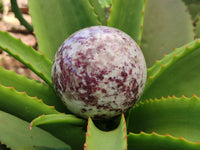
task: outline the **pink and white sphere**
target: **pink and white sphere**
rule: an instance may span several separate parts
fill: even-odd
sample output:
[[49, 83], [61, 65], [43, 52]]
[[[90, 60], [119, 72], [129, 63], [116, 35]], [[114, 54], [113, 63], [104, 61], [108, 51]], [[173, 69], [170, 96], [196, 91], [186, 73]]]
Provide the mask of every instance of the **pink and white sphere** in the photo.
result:
[[86, 118], [90, 117], [94, 119], [108, 119], [125, 112], [133, 106], [142, 94], [146, 80], [146, 64], [142, 52], [136, 42], [127, 34], [115, 28], [104, 26], [93, 26], [77, 31], [65, 40], [56, 53], [52, 69], [52, 78], [56, 92], [68, 109], [73, 113], [81, 117]]

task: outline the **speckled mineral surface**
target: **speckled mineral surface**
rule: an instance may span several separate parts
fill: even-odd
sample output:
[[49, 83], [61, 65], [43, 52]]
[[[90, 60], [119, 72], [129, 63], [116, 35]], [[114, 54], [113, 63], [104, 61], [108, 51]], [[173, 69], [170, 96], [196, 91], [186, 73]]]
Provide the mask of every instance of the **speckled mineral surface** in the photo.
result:
[[77, 31], [64, 41], [64, 42], [56, 53], [54, 63], [52, 69], [52, 78], [56, 92], [67, 107], [71, 112], [79, 116], [86, 118], [90, 116], [95, 119], [107, 119], [118, 115], [125, 112], [133, 106], [142, 94], [146, 80], [146, 65], [144, 57], [140, 49], [134, 40], [130, 36], [119, 30], [114, 28], [103, 26], [93, 26]]

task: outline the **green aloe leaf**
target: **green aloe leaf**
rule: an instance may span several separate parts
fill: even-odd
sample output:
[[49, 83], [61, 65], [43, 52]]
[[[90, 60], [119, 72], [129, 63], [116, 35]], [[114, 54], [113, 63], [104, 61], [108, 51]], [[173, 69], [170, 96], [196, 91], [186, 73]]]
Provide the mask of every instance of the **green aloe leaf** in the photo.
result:
[[42, 100], [40, 100], [36, 97], [31, 97], [26, 94], [26, 92], [18, 92], [12, 87], [10, 88], [0, 85], [0, 106], [0, 110], [14, 114], [14, 115], [27, 121], [30, 121], [39, 116], [43, 114], [58, 114], [59, 112], [54, 109], [56, 108], [47, 105], [42, 102]]
[[2, 111], [0, 111], [0, 141], [1, 141], [6, 144], [9, 148], [14, 149], [19, 149], [23, 147], [43, 146], [54, 148], [70, 148], [69, 146], [60, 140], [56, 138], [47, 132], [41, 129], [37, 128], [37, 127], [30, 131], [28, 127], [29, 127], [29, 123], [14, 116], [9, 114]]
[[106, 131], [102, 131], [97, 128], [90, 118], [89, 118], [87, 130], [86, 137], [86, 142], [84, 146], [86, 150], [122, 150], [126, 150], [127, 148], [127, 143], [126, 126], [125, 119], [123, 115], [122, 115], [120, 124], [119, 125], [115, 130], [104, 132]]
[[41, 52], [45, 53], [46, 56], [52, 60], [53, 60], [55, 54], [59, 47], [66, 38], [73, 33], [78, 30], [82, 28], [90, 26], [99, 25], [99, 23], [96, 14], [95, 14], [93, 9], [88, 0], [55, 0], [29, 0], [29, 8], [32, 19], [32, 20], [34, 27], [34, 31], [37, 37], [39, 45], [39, 48]]
[[164, 58], [159, 61], [158, 61], [149, 69], [148, 70], [148, 78], [144, 92], [141, 98], [142, 102], [143, 101], [150, 98], [161, 98], [162, 96], [167, 97], [169, 94], [170, 96], [174, 95], [179, 97], [183, 95], [190, 97], [194, 94], [198, 94], [196, 95], [200, 96], [200, 85], [199, 83], [200, 79], [199, 73], [200, 75], [200, 68], [199, 70], [200, 63], [199, 59], [200, 55], [200, 40], [196, 40], [182, 47], [178, 48], [168, 55], [164, 56]]
[[189, 14], [186, 10], [186, 6], [184, 4], [181, 0], [148, 0], [146, 6], [145, 14], [144, 19], [144, 27], [142, 39], [141, 48], [143, 51], [145, 58], [146, 58], [147, 66], [150, 67], [154, 64], [155, 60], [160, 59], [162, 58], [164, 54], [167, 54], [171, 52], [174, 48], [175, 47], [179, 47], [186, 43], [191, 42], [194, 38], [194, 36], [192, 22], [191, 18]]
[[198, 97], [194, 96], [190, 98], [187, 98], [183, 96], [183, 97], [178, 98], [174, 97], [163, 98], [159, 100], [150, 100], [143, 103], [136, 104], [131, 110], [129, 116], [128, 123], [128, 131], [136, 133], [140, 133], [142, 131], [149, 133], [155, 132], [162, 135], [169, 134], [175, 137], [182, 137], [193, 142], [199, 142], [200, 140], [200, 128], [199, 130], [200, 122], [199, 117], [200, 111], [199, 106], [200, 108], [200, 100]]
[[76, 117], [76, 116], [69, 114], [65, 115], [67, 114], [51, 114], [49, 115], [44, 115], [40, 116], [32, 121], [30, 127], [31, 128], [35, 126], [41, 125], [45, 125], [59, 123], [68, 124], [73, 125], [82, 126], [86, 125], [86, 121], [82, 119]]
[[51, 106], [55, 106], [56, 109], [62, 112], [67, 112], [66, 108], [58, 97], [57, 97], [52, 88], [46, 85], [45, 84], [32, 79], [30, 79], [25, 76], [19, 75], [13, 71], [9, 71], [5, 69], [0, 66], [0, 76], [1, 74], [0, 82], [3, 86], [10, 87], [14, 87], [17, 91], [22, 92], [26, 91], [25, 92], [30, 96], [33, 97], [37, 96], [38, 98], [43, 100], [44, 103]]
[[41, 54], [36, 51], [30, 46], [25, 45], [22, 41], [13, 37], [6, 32], [4, 32], [0, 31], [0, 48], [8, 53], [15, 58], [21, 62], [29, 68], [45, 81], [51, 86], [52, 86], [51, 75], [51, 70], [52, 62], [42, 54]]
[[111, 26], [120, 29], [130, 35], [136, 42], [140, 43], [141, 37], [142, 36], [143, 22], [144, 11], [146, 2], [146, 0], [123, 0], [119, 1], [117, 0], [113, 0], [111, 9], [110, 16], [108, 22], [108, 26]]
[[106, 15], [98, 0], [89, 0], [90, 3], [93, 8], [95, 13], [96, 13], [98, 19], [101, 25], [106, 25], [107, 24], [106, 19]]
[[200, 148], [200, 144], [187, 141], [182, 138], [175, 138], [169, 135], [169, 134], [162, 136], [164, 135], [159, 135], [154, 132], [151, 134], [149, 134], [142, 132], [139, 134], [130, 133], [128, 136], [128, 150], [199, 150]]
[[78, 150], [83, 149], [84, 141], [85, 139], [86, 121], [82, 119], [76, 117], [72, 115], [58, 114], [54, 114], [50, 115], [43, 115], [35, 119], [31, 122], [30, 127], [34, 129], [34, 126], [38, 126], [43, 129], [44, 129], [55, 136], [56, 137], [67, 143], [71, 146], [73, 150]]

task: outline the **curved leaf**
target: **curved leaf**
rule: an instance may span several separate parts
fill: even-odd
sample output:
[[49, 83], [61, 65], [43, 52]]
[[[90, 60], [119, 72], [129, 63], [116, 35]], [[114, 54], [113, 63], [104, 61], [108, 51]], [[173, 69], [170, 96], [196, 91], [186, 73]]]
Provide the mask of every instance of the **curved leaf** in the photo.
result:
[[24, 92], [21, 93], [16, 91], [13, 87], [9, 88], [0, 85], [0, 110], [14, 114], [14, 115], [27, 121], [30, 121], [39, 116], [43, 114], [56, 114], [60, 113], [56, 111], [54, 107], [49, 107], [51, 106], [46, 105], [42, 102], [43, 101], [36, 98], [38, 97], [30, 97]]
[[45, 81], [51, 86], [52, 86], [51, 75], [51, 70], [52, 62], [47, 58], [43, 55], [34, 50], [31, 46], [28, 46], [23, 43], [22, 42], [22, 41], [11, 36], [6, 32], [4, 32], [0, 31], [0, 48], [8, 53], [15, 58], [21, 62], [29, 68]]
[[183, 95], [190, 97], [194, 94], [198, 94], [196, 95], [200, 96], [200, 85], [199, 83], [200, 79], [199, 73], [200, 75], [200, 60], [199, 62], [200, 54], [200, 41], [196, 40], [180, 48], [178, 48], [174, 51], [168, 55], [167, 55], [161, 60], [156, 62], [154, 66], [152, 68], [148, 69], [148, 78], [144, 92], [141, 98], [142, 101], [151, 98], [159, 98], [163, 96], [166, 97], [169, 95], [175, 95], [179, 97]]
[[111, 9], [110, 16], [108, 22], [108, 26], [111, 26], [120, 29], [130, 35], [135, 41], [140, 43], [141, 37], [142, 36], [143, 22], [144, 11], [146, 2], [146, 0], [123, 0], [119, 1], [117, 0], [113, 0]]
[[76, 117], [76, 116], [69, 114], [68, 115], [64, 114], [53, 114], [49, 115], [43, 115], [35, 119], [31, 122], [30, 128], [34, 127], [35, 126], [41, 125], [56, 124], [60, 123], [72, 125], [82, 126], [86, 125], [86, 121], [82, 119]]
[[136, 134], [130, 133], [128, 136], [128, 150], [199, 150], [200, 148], [200, 144], [198, 143], [194, 143], [187, 141], [182, 138], [175, 138], [171, 136], [168, 134], [164, 136], [160, 135], [159, 135], [154, 132], [151, 134], [147, 134], [143, 132], [139, 133], [141, 134]]
[[43, 115], [33, 120], [31, 124], [30, 123], [30, 128], [34, 127], [32, 126], [38, 126], [43, 129], [44, 129], [56, 137], [67, 143], [71, 146], [73, 150], [78, 150], [83, 149], [84, 142], [85, 138], [85, 135], [86, 121], [82, 119], [80, 119], [72, 115], [58, 114], [54, 114], [56, 115]]
[[86, 142], [83, 149], [88, 150], [126, 150], [127, 148], [127, 142], [126, 129], [126, 125], [124, 116], [122, 115], [121, 121], [119, 127], [114, 130], [108, 132], [102, 131], [97, 128], [96, 127], [90, 118], [89, 117], [87, 130], [86, 137]]
[[37, 128], [35, 128], [32, 130], [31, 131], [28, 129], [29, 123], [16, 117], [6, 113], [2, 111], [0, 111], [0, 140], [12, 149], [19, 149], [23, 147], [43, 146], [47, 146], [53, 148], [70, 148], [69, 146], [60, 140], [56, 138], [47, 132], [41, 129]]
[[88, 0], [53, 0], [29, 0], [29, 8], [32, 19], [32, 20], [34, 27], [34, 31], [37, 37], [40, 51], [44, 53], [49, 59], [53, 60], [56, 52], [64, 40], [70, 35], [76, 31], [85, 27], [97, 25], [99, 25], [99, 23], [93, 9], [88, 1]]
[[155, 132], [163, 135], [168, 134], [169, 134], [176, 137], [182, 137], [193, 142], [199, 142], [200, 140], [200, 119], [199, 121], [200, 113], [200, 99], [195, 96], [191, 97], [192, 98], [187, 98], [183, 96], [183, 97], [179, 98], [173, 97], [163, 98], [159, 100], [153, 100], [147, 101], [143, 104], [142, 102], [135, 106], [131, 110], [129, 115], [128, 124], [128, 131], [135, 132], [133, 133], [138, 133], [142, 131], [149, 133]]
[[51, 106], [55, 106], [56, 109], [62, 112], [67, 112], [66, 108], [61, 101], [56, 95], [51, 87], [48, 86], [43, 83], [30, 79], [25, 76], [19, 75], [13, 71], [9, 71], [5, 69], [0, 66], [0, 76], [1, 74], [0, 80], [0, 84], [7, 87], [14, 87], [17, 91], [22, 92], [26, 91], [25, 92], [30, 96], [33, 97], [37, 96], [40, 99], [42, 99], [44, 103]]
[[184, 44], [193, 40], [194, 38], [193, 28], [192, 23], [191, 17], [190, 17], [188, 12], [186, 12], [186, 7], [182, 1], [180, 0], [148, 0], [146, 5], [146, 9], [144, 19], [144, 27], [142, 39], [141, 48], [143, 51], [147, 64], [148, 67], [151, 67], [155, 61], [155, 60], [160, 59], [162, 58], [164, 54], [168, 54], [169, 53], [176, 47], [182, 46]]

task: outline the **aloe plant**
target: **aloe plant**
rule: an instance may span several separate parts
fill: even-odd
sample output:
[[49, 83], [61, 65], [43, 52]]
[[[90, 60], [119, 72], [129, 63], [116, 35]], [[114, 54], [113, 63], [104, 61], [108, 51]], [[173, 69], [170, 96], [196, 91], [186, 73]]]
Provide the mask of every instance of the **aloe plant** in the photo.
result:
[[[113, 0], [111, 4], [107, 1], [85, 0], [29, 0], [29, 7], [33, 25], [34, 32], [38, 40], [39, 47], [39, 51], [34, 50], [33, 48], [25, 44], [20, 40], [13, 37], [6, 32], [0, 31], [0, 48], [24, 64], [39, 76], [44, 82], [37, 81], [15, 73], [0, 67], [0, 149], [4, 150], [9, 149], [56, 150], [78, 150], [82, 149], [93, 150], [103, 150], [107, 149], [120, 150], [131, 149], [152, 150], [167, 149], [178, 150], [200, 150], [200, 131], [199, 127], [200, 101], [200, 82], [199, 69], [200, 63], [199, 59], [200, 55], [200, 40], [194, 38], [198, 37], [200, 28], [198, 22], [194, 25], [194, 21], [190, 14], [194, 14], [191, 8], [191, 2], [194, 6], [197, 1], [165, 0]], [[143, 93], [136, 105], [131, 108], [129, 112], [109, 121], [95, 121], [90, 118], [86, 120], [78, 117], [69, 112], [55, 93], [51, 77], [51, 70], [55, 53], [64, 40], [77, 30], [87, 27], [101, 25], [117, 28], [123, 31], [132, 37], [140, 46], [143, 52], [148, 66], [147, 73], [147, 82]], [[112, 6], [107, 17], [104, 10], [105, 3]], [[198, 16], [198, 13], [192, 16]]]

